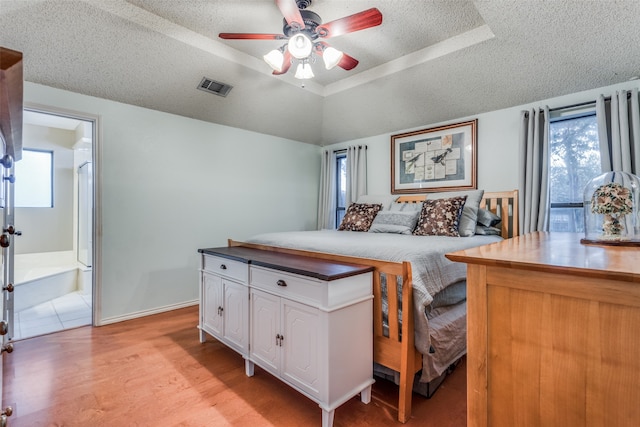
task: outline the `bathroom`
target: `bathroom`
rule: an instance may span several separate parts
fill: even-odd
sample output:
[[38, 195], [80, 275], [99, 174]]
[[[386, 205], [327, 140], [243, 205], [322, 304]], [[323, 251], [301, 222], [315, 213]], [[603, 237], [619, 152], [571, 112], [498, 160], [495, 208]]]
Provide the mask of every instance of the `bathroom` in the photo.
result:
[[[94, 131], [92, 122], [25, 108], [23, 120], [23, 159], [15, 163], [15, 225], [22, 235], [15, 237], [15, 256], [13, 304], [14, 316], [12, 339], [16, 340], [92, 324], [93, 277], [92, 266], [93, 228], [93, 187], [92, 146]], [[41, 200], [32, 198], [32, 194], [41, 194]]]

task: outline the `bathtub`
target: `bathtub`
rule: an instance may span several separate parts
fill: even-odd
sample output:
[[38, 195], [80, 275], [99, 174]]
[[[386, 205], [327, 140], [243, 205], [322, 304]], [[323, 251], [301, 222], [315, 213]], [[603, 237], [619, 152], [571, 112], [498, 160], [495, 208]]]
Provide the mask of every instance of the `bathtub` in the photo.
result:
[[91, 269], [77, 262], [73, 251], [23, 254], [15, 255], [14, 280], [14, 311], [18, 312], [25, 309], [76, 291], [89, 294], [91, 290]]

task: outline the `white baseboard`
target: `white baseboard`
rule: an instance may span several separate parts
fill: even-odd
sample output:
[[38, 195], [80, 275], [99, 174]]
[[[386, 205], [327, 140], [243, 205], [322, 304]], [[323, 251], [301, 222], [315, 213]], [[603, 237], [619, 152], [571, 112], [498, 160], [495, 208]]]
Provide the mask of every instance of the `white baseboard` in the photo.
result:
[[107, 318], [100, 320], [96, 326], [100, 326], [134, 319], [148, 316], [161, 313], [192, 306], [199, 304], [199, 299], [196, 300], [188, 301], [182, 303], [165, 306], [147, 310], [140, 311], [119, 316], [115, 316]]

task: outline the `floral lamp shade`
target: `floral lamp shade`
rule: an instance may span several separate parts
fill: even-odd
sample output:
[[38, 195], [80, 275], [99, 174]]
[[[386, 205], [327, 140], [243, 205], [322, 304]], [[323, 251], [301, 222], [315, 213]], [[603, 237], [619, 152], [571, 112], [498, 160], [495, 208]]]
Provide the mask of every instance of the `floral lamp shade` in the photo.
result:
[[616, 171], [603, 174], [591, 180], [584, 189], [584, 200], [585, 237], [581, 242], [586, 243], [616, 245], [640, 246], [640, 178], [628, 173]]

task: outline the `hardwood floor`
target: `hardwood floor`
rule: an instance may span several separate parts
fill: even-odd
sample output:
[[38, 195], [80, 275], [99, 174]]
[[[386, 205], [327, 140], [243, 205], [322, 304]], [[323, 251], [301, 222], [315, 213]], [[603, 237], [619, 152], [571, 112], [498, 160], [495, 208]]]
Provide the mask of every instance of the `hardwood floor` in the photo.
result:
[[[14, 353], [4, 356], [4, 404], [13, 406], [14, 413], [9, 419], [10, 427], [63, 426], [321, 426], [321, 411], [316, 404], [257, 367], [254, 378], [245, 377], [243, 357], [212, 339], [201, 345], [198, 339], [198, 308], [192, 307], [96, 328], [84, 327], [16, 342]], [[414, 394], [413, 417], [405, 426], [461, 427], [466, 425], [466, 365], [463, 361], [430, 400]], [[378, 379], [374, 385], [372, 401], [367, 406], [354, 397], [336, 410], [334, 426], [378, 426], [401, 425], [396, 421], [397, 387], [390, 382]]]

